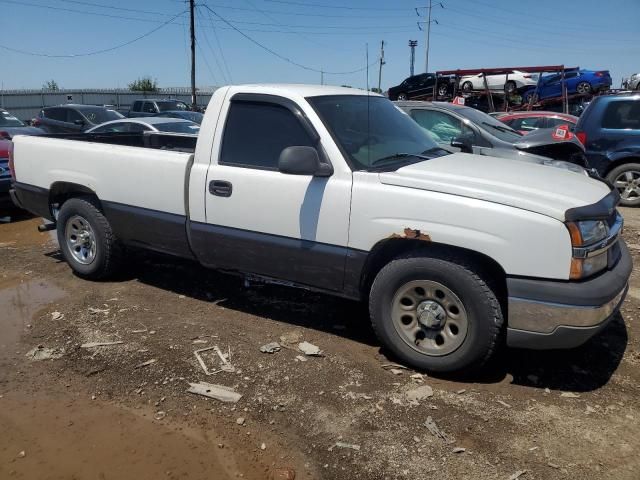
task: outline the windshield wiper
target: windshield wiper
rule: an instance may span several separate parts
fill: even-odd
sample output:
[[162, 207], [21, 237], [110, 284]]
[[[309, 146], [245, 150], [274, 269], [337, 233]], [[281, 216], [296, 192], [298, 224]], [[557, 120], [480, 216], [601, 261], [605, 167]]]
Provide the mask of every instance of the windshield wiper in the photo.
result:
[[[390, 161], [407, 158], [418, 158], [424, 160], [429, 160], [433, 158], [433, 157], [421, 154], [401, 153], [396, 153], [391, 155], [383, 157], [372, 162], [371, 166], [387, 161]], [[428, 153], [432, 149], [430, 149], [422, 153]]]
[[519, 136], [523, 136], [520, 133], [506, 126], [502, 126], [491, 124], [487, 122], [482, 122], [483, 125], [486, 125], [495, 129], [499, 131], [511, 133], [515, 134]]

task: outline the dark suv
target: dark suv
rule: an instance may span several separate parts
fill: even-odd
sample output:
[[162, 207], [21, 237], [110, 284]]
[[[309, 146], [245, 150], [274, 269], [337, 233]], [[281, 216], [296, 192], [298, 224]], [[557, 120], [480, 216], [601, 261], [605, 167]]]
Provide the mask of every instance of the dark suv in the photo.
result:
[[621, 196], [621, 204], [628, 206], [640, 206], [640, 93], [632, 93], [596, 97], [581, 116], [575, 128], [575, 133], [586, 149], [586, 155], [590, 164], [618, 190]]
[[32, 125], [40, 128], [49, 133], [75, 133], [82, 132], [97, 125], [113, 120], [124, 118], [122, 115], [114, 110], [99, 106], [67, 104], [53, 107], [46, 107], [40, 111], [39, 116], [32, 120]]
[[[436, 75], [432, 73], [425, 73], [406, 78], [400, 85], [388, 88], [388, 98], [391, 100], [402, 100], [417, 99], [429, 96], [433, 96], [434, 87], [436, 82]], [[446, 96], [450, 94], [452, 90], [452, 83], [448, 77], [440, 77], [438, 80], [437, 92], [440, 97]]]
[[131, 118], [135, 118], [151, 116], [155, 116], [163, 112], [174, 111], [186, 111], [190, 110], [188, 105], [181, 101], [169, 99], [162, 100], [156, 99], [146, 99], [144, 100], [136, 100], [133, 104], [127, 116]]

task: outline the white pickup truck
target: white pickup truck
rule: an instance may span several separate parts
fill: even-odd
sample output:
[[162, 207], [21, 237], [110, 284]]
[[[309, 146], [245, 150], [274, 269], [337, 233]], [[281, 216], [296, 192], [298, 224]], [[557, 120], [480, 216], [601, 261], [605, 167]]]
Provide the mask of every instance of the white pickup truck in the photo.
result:
[[443, 150], [415, 123], [384, 97], [354, 89], [296, 85], [258, 85], [220, 87], [211, 100], [197, 138], [155, 137], [151, 134], [76, 135], [69, 138], [15, 136], [14, 140], [12, 197], [17, 204], [54, 222], [62, 251], [70, 267], [80, 276], [94, 280], [111, 274], [133, 246], [193, 259], [206, 266], [368, 302], [371, 320], [383, 345], [399, 359], [415, 367], [433, 371], [454, 371], [479, 367], [503, 344], [527, 348], [568, 348], [582, 344], [607, 324], [624, 299], [632, 266], [629, 253], [621, 236], [622, 218], [617, 211], [618, 194], [601, 181], [583, 174], [543, 165]]

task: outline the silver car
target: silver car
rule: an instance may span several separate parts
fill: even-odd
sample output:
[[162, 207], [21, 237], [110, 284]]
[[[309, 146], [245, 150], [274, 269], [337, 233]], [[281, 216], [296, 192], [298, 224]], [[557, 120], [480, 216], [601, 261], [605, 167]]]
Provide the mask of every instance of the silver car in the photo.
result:
[[201, 126], [191, 121], [182, 119], [162, 117], [143, 117], [141, 118], [126, 118], [110, 121], [89, 129], [86, 133], [116, 133], [114, 132], [124, 133], [161, 132], [172, 133], [191, 134], [198, 135]]
[[640, 73], [638, 73], [631, 75], [626, 81], [626, 88], [630, 90], [640, 90]]

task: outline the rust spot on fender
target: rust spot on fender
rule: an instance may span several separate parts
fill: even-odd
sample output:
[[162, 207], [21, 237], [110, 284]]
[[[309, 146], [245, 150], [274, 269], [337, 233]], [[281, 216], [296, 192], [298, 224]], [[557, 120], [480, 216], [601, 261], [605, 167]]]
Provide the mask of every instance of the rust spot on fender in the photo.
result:
[[410, 239], [414, 239], [422, 241], [431, 242], [431, 239], [429, 235], [425, 233], [423, 233], [418, 229], [412, 229], [408, 227], [404, 229], [403, 234], [398, 234], [394, 233], [388, 238], [397, 238]]

